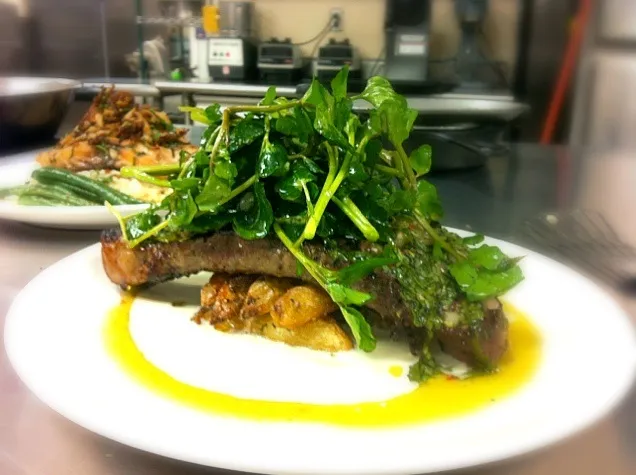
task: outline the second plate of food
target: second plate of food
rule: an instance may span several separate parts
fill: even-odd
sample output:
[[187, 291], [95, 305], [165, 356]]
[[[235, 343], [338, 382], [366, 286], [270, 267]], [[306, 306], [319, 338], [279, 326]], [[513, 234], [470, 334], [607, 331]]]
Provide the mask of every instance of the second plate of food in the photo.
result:
[[15, 221], [49, 227], [77, 229], [100, 229], [117, 226], [117, 217], [104, 205], [105, 201], [114, 206], [120, 216], [127, 216], [162, 200], [171, 190], [159, 175], [152, 176], [143, 172], [143, 167], [126, 172], [127, 167], [148, 165], [173, 167], [178, 164], [182, 152], [191, 153], [197, 149], [187, 141], [188, 130], [175, 128], [164, 112], [134, 103], [133, 95], [110, 88], [101, 91], [78, 125], [50, 149], [3, 158], [0, 168], [0, 219]]

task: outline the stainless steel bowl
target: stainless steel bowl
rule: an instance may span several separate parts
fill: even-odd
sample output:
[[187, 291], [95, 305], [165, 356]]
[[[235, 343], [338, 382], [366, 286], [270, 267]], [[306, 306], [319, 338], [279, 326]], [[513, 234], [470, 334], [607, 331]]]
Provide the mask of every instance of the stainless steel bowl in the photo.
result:
[[4, 149], [32, 144], [40, 144], [54, 137], [74, 98], [75, 90], [82, 84], [77, 81], [67, 79], [22, 77], [0, 77], [0, 148]]

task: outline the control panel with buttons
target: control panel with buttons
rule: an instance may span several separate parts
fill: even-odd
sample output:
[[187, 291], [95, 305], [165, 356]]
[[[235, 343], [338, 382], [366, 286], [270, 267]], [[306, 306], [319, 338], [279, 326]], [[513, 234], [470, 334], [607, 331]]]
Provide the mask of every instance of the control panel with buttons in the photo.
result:
[[243, 49], [243, 40], [239, 38], [211, 38], [209, 41], [209, 60], [208, 64], [211, 66], [244, 66]]

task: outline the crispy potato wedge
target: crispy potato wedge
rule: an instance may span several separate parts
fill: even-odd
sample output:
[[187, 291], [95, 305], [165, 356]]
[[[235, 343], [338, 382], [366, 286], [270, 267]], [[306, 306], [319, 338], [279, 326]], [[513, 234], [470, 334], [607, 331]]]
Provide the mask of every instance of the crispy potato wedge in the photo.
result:
[[328, 295], [322, 290], [313, 286], [297, 286], [290, 289], [276, 301], [271, 312], [272, 317], [277, 326], [288, 328], [297, 328], [326, 315], [336, 310], [337, 307]]
[[304, 347], [321, 351], [334, 352], [351, 350], [353, 346], [351, 339], [340, 327], [333, 318], [329, 316], [311, 321], [301, 326], [292, 329], [283, 327], [276, 324], [270, 315], [252, 318], [246, 321], [243, 330], [249, 333], [259, 335], [274, 341], [285, 343], [291, 346]]
[[210, 280], [201, 290], [201, 308], [193, 318], [195, 322], [200, 323], [204, 321], [211, 323], [239, 318], [241, 310], [246, 299], [248, 291], [256, 277], [251, 275], [231, 275], [223, 273], [217, 273], [212, 276]]
[[241, 310], [241, 318], [250, 318], [269, 314], [272, 310], [275, 303], [294, 283], [292, 279], [287, 279], [268, 277], [261, 277], [254, 282], [249, 288], [245, 302]]

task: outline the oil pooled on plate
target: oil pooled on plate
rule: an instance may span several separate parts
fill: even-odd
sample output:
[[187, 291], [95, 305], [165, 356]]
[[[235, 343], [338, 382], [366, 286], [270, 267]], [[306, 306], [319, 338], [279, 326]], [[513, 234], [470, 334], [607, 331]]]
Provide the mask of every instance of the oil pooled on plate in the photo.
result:
[[[502, 360], [496, 373], [478, 376], [462, 380], [441, 376], [436, 377], [408, 393], [380, 402], [326, 405], [290, 402], [280, 402], [240, 398], [183, 383], [149, 362], [136, 346], [129, 329], [130, 312], [134, 299], [133, 295], [124, 295], [120, 304], [111, 311], [107, 319], [104, 333], [107, 350], [123, 370], [133, 379], [157, 394], [192, 408], [215, 414], [275, 422], [285, 421], [327, 423], [341, 426], [362, 427], [382, 427], [421, 423], [463, 415], [489, 406], [501, 399], [511, 395], [531, 379], [539, 365], [541, 346], [539, 333], [527, 317], [510, 305], [504, 304], [505, 311], [510, 319], [509, 338], [509, 349]], [[398, 374], [397, 368], [390, 368], [394, 377], [408, 377]]]

